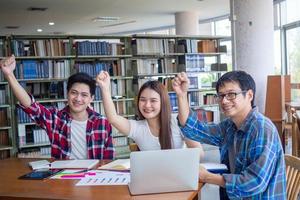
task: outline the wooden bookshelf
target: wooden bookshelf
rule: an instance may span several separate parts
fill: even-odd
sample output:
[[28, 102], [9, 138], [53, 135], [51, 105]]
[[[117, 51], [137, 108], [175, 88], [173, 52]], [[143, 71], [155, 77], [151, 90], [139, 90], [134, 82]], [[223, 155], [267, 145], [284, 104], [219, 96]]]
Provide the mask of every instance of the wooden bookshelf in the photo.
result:
[[[109, 71], [112, 78], [112, 97], [123, 97], [119, 99], [114, 99], [118, 112], [124, 116], [129, 118], [133, 118], [135, 113], [133, 103], [134, 99], [134, 95], [131, 89], [133, 77], [127, 75], [127, 67], [132, 56], [130, 45], [131, 38], [127, 36], [107, 36], [71, 35], [60, 35], [56, 36], [50, 35], [36, 35], [31, 36], [23, 35], [13, 35], [8, 38], [8, 51], [16, 56], [17, 65], [16, 70], [16, 76], [18, 80], [27, 91], [33, 95], [37, 101], [47, 106], [55, 106], [61, 109], [67, 100], [66, 83], [68, 77], [72, 74], [78, 72], [84, 72], [95, 78], [99, 71], [104, 70]], [[46, 152], [50, 145], [44, 141], [34, 141], [33, 132], [38, 131], [38, 127], [18, 108], [15, 107], [16, 99], [13, 104], [3, 105], [2, 108], [13, 108], [17, 110], [15, 118], [16, 138], [14, 141], [18, 141], [18, 151], [21, 157], [48, 156], [38, 151], [43, 148]], [[95, 110], [103, 114], [103, 105], [99, 88], [97, 86], [95, 100], [93, 104]], [[122, 157], [126, 154], [123, 141], [121, 151]], [[0, 41], [0, 52], [2, 46]], [[129, 156], [129, 149], [126, 156]], [[118, 148], [116, 148], [118, 158]]]
[[160, 80], [166, 87], [169, 91], [173, 112], [177, 112], [177, 101], [176, 94], [172, 91], [171, 80], [179, 71], [186, 71], [190, 79], [195, 79], [188, 92], [189, 102], [192, 108], [204, 108], [207, 110], [211, 109], [213, 112], [217, 113], [214, 118], [216, 123], [220, 118], [219, 116], [218, 105], [214, 100], [214, 95], [215, 91], [212, 82], [217, 81], [220, 76], [227, 71], [227, 64], [221, 64], [221, 55], [226, 54], [226, 49], [224, 46], [220, 46], [220, 41], [228, 37], [216, 36], [195, 36], [173, 35], [143, 35], [139, 34], [132, 36], [132, 50], [133, 54], [131, 67], [132, 67], [131, 71], [135, 80], [135, 92], [139, 89], [143, 83], [149, 80]]

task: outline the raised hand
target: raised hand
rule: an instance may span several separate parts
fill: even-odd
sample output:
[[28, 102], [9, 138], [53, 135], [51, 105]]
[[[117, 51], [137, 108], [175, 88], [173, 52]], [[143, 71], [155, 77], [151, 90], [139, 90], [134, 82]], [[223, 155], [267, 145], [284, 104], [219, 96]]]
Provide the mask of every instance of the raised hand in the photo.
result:
[[176, 77], [172, 80], [172, 85], [173, 89], [176, 93], [179, 97], [180, 96], [186, 95], [187, 92], [189, 87], [189, 80], [185, 72], [180, 72], [182, 73], [178, 73]]
[[0, 68], [2, 71], [4, 75], [8, 75], [13, 74], [13, 72], [15, 68], [16, 64], [15, 57], [14, 55], [11, 56], [6, 58], [0, 61]]
[[102, 71], [97, 75], [96, 80], [96, 82], [99, 86], [101, 89], [101, 90], [110, 91], [110, 77], [108, 72], [106, 71]]

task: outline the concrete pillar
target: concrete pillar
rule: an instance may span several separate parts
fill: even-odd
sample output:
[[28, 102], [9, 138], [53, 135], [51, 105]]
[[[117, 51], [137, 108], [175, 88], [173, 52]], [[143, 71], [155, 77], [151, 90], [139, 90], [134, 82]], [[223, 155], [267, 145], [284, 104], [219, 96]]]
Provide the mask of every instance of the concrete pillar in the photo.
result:
[[274, 41], [273, 0], [230, 0], [232, 26], [233, 48], [236, 46], [233, 57], [234, 69], [239, 70], [243, 70], [252, 75], [256, 83], [257, 88], [256, 93], [256, 104], [258, 107], [260, 112], [264, 113], [265, 105], [267, 75], [274, 75]]
[[178, 12], [176, 13], [175, 14], [175, 19], [176, 35], [198, 35], [199, 25], [199, 20], [198, 13], [196, 12]]

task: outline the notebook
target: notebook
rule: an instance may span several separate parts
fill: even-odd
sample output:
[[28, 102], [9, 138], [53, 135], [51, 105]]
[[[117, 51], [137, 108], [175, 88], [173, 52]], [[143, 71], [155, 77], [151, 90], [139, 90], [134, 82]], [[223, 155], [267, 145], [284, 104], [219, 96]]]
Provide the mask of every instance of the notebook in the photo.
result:
[[196, 148], [186, 148], [182, 149], [161, 150], [153, 151], [148, 151], [132, 152], [130, 155], [130, 177], [129, 190], [132, 195], [155, 193], [159, 193], [180, 191], [197, 190], [198, 188], [198, 179], [200, 155], [200, 149]]
[[97, 169], [113, 170], [129, 170], [130, 168], [130, 160], [128, 159], [119, 159], [115, 160], [107, 164], [101, 166]]

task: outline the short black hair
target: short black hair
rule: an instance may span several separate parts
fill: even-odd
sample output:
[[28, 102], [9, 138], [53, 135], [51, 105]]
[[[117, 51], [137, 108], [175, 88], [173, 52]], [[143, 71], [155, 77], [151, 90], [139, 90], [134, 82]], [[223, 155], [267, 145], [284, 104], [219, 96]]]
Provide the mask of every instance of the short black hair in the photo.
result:
[[72, 75], [68, 78], [67, 85], [67, 89], [68, 93], [69, 91], [73, 85], [73, 84], [78, 83], [83, 83], [89, 86], [90, 92], [92, 97], [95, 93], [96, 83], [94, 79], [86, 73], [80, 72]]
[[221, 76], [217, 82], [216, 87], [216, 91], [219, 92], [220, 87], [224, 86], [226, 84], [224, 83], [232, 82], [237, 83], [241, 89], [243, 91], [253, 90], [253, 98], [251, 102], [252, 109], [254, 106], [255, 108], [254, 99], [255, 101], [256, 85], [254, 79], [249, 74], [244, 71], [230, 71]]

